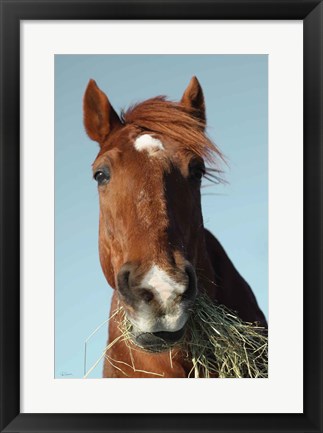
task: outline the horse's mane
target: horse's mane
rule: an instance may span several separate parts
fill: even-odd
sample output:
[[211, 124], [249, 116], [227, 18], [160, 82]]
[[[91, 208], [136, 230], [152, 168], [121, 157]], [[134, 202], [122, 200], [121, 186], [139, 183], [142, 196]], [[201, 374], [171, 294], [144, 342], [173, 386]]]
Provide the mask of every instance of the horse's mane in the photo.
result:
[[205, 123], [199, 116], [200, 112], [193, 108], [189, 108], [180, 103], [167, 100], [165, 96], [159, 96], [136, 104], [132, 106], [126, 111], [121, 113], [121, 119], [124, 124], [133, 124], [143, 130], [152, 132], [164, 137], [175, 141], [182, 147], [183, 151], [190, 152], [204, 159], [210, 163], [215, 163], [219, 156], [223, 160], [222, 154], [215, 144], [208, 138], [204, 131]]

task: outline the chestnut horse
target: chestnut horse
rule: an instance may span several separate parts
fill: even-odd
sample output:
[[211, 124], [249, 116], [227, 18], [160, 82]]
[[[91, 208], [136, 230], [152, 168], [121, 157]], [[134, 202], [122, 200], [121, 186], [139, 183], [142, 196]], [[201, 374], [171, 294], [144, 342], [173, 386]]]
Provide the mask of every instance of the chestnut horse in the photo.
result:
[[[93, 165], [94, 178], [97, 182], [100, 202], [99, 249], [101, 266], [109, 285], [114, 289], [109, 327], [109, 342], [116, 341], [106, 352], [103, 377], [187, 377], [192, 366], [175, 343], [183, 336], [188, 318], [198, 292], [205, 291], [212, 300], [237, 312], [241, 319], [266, 326], [266, 320], [249, 285], [237, 271], [219, 242], [203, 225], [200, 190], [202, 177], [209, 172], [204, 163], [221, 158], [221, 153], [205, 134], [206, 121], [203, 91], [196, 77], [193, 76], [180, 102], [170, 102], [164, 97], [156, 97], [135, 105], [119, 117], [106, 96], [98, 87], [94, 80], [90, 80], [84, 96], [84, 123], [87, 135], [101, 146]], [[120, 328], [121, 314], [118, 309], [118, 304], [122, 306], [132, 328], [132, 348], [122, 339]], [[164, 342], [173, 344], [172, 355], [162, 349]]]

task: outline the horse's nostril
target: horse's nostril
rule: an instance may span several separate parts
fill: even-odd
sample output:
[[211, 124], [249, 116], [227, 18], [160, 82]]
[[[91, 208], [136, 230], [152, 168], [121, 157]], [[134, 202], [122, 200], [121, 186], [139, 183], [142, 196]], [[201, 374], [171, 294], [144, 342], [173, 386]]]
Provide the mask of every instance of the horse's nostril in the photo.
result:
[[118, 281], [120, 286], [125, 287], [129, 286], [129, 282], [130, 272], [131, 271], [125, 270], [118, 276]]
[[185, 271], [188, 277], [188, 284], [185, 292], [183, 293], [182, 298], [185, 299], [190, 300], [194, 300], [196, 296], [197, 292], [197, 280], [195, 271], [193, 267], [190, 263], [187, 263], [185, 267]]
[[153, 295], [152, 291], [145, 289], [140, 289], [139, 294], [140, 298], [146, 302], [147, 303], [151, 302], [153, 300], [154, 296], [154, 293]]
[[126, 264], [120, 269], [120, 270], [117, 276], [117, 283], [119, 291], [122, 296], [129, 301], [130, 301], [133, 297], [130, 290], [130, 284], [129, 282], [131, 271], [130, 265]]

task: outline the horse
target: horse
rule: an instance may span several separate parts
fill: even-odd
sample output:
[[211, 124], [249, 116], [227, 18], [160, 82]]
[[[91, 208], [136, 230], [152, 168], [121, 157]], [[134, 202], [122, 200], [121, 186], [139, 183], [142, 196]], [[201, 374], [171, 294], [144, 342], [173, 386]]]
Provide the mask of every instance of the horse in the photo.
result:
[[[192, 367], [190, 361], [184, 356], [179, 343], [185, 332], [186, 325], [197, 296], [201, 292], [207, 293], [212, 302], [223, 305], [236, 312], [242, 320], [267, 326], [266, 320], [249, 285], [238, 272], [218, 240], [204, 227], [201, 206], [201, 180], [210, 173], [206, 165], [223, 159], [222, 153], [206, 134], [206, 117], [204, 93], [198, 80], [194, 75], [179, 102], [174, 102], [161, 95], [135, 104], [118, 116], [106, 95], [91, 78], [88, 84], [83, 99], [84, 128], [89, 138], [99, 144], [100, 148], [93, 165], [93, 176], [98, 185], [99, 199], [99, 258], [104, 275], [113, 292], [111, 304], [108, 341], [103, 369], [103, 378], [135, 377], [140, 378], [165, 377], [185, 378]], [[131, 347], [122, 337], [121, 324], [125, 314], [131, 326]], [[172, 344], [172, 355], [170, 360], [169, 351], [163, 350], [163, 343]]]

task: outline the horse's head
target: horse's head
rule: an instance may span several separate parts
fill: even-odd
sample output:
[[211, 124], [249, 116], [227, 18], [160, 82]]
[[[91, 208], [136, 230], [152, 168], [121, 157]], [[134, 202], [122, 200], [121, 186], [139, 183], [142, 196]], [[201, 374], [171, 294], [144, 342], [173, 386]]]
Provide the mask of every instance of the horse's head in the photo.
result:
[[198, 264], [198, 256], [204, 246], [204, 237], [200, 198], [201, 179], [205, 171], [204, 159], [218, 151], [205, 135], [205, 112], [203, 92], [197, 79], [193, 77], [180, 102], [171, 102], [162, 97], [153, 98], [132, 107], [119, 118], [106, 96], [92, 79], [89, 83], [84, 98], [84, 123], [88, 136], [100, 144], [100, 151], [93, 165], [93, 175], [98, 184], [100, 207], [99, 247], [101, 266], [110, 285], [118, 291], [119, 298], [134, 329], [133, 334], [142, 346], [154, 346], [160, 339], [174, 341], [180, 338], [197, 293], [197, 281], [195, 269]]

